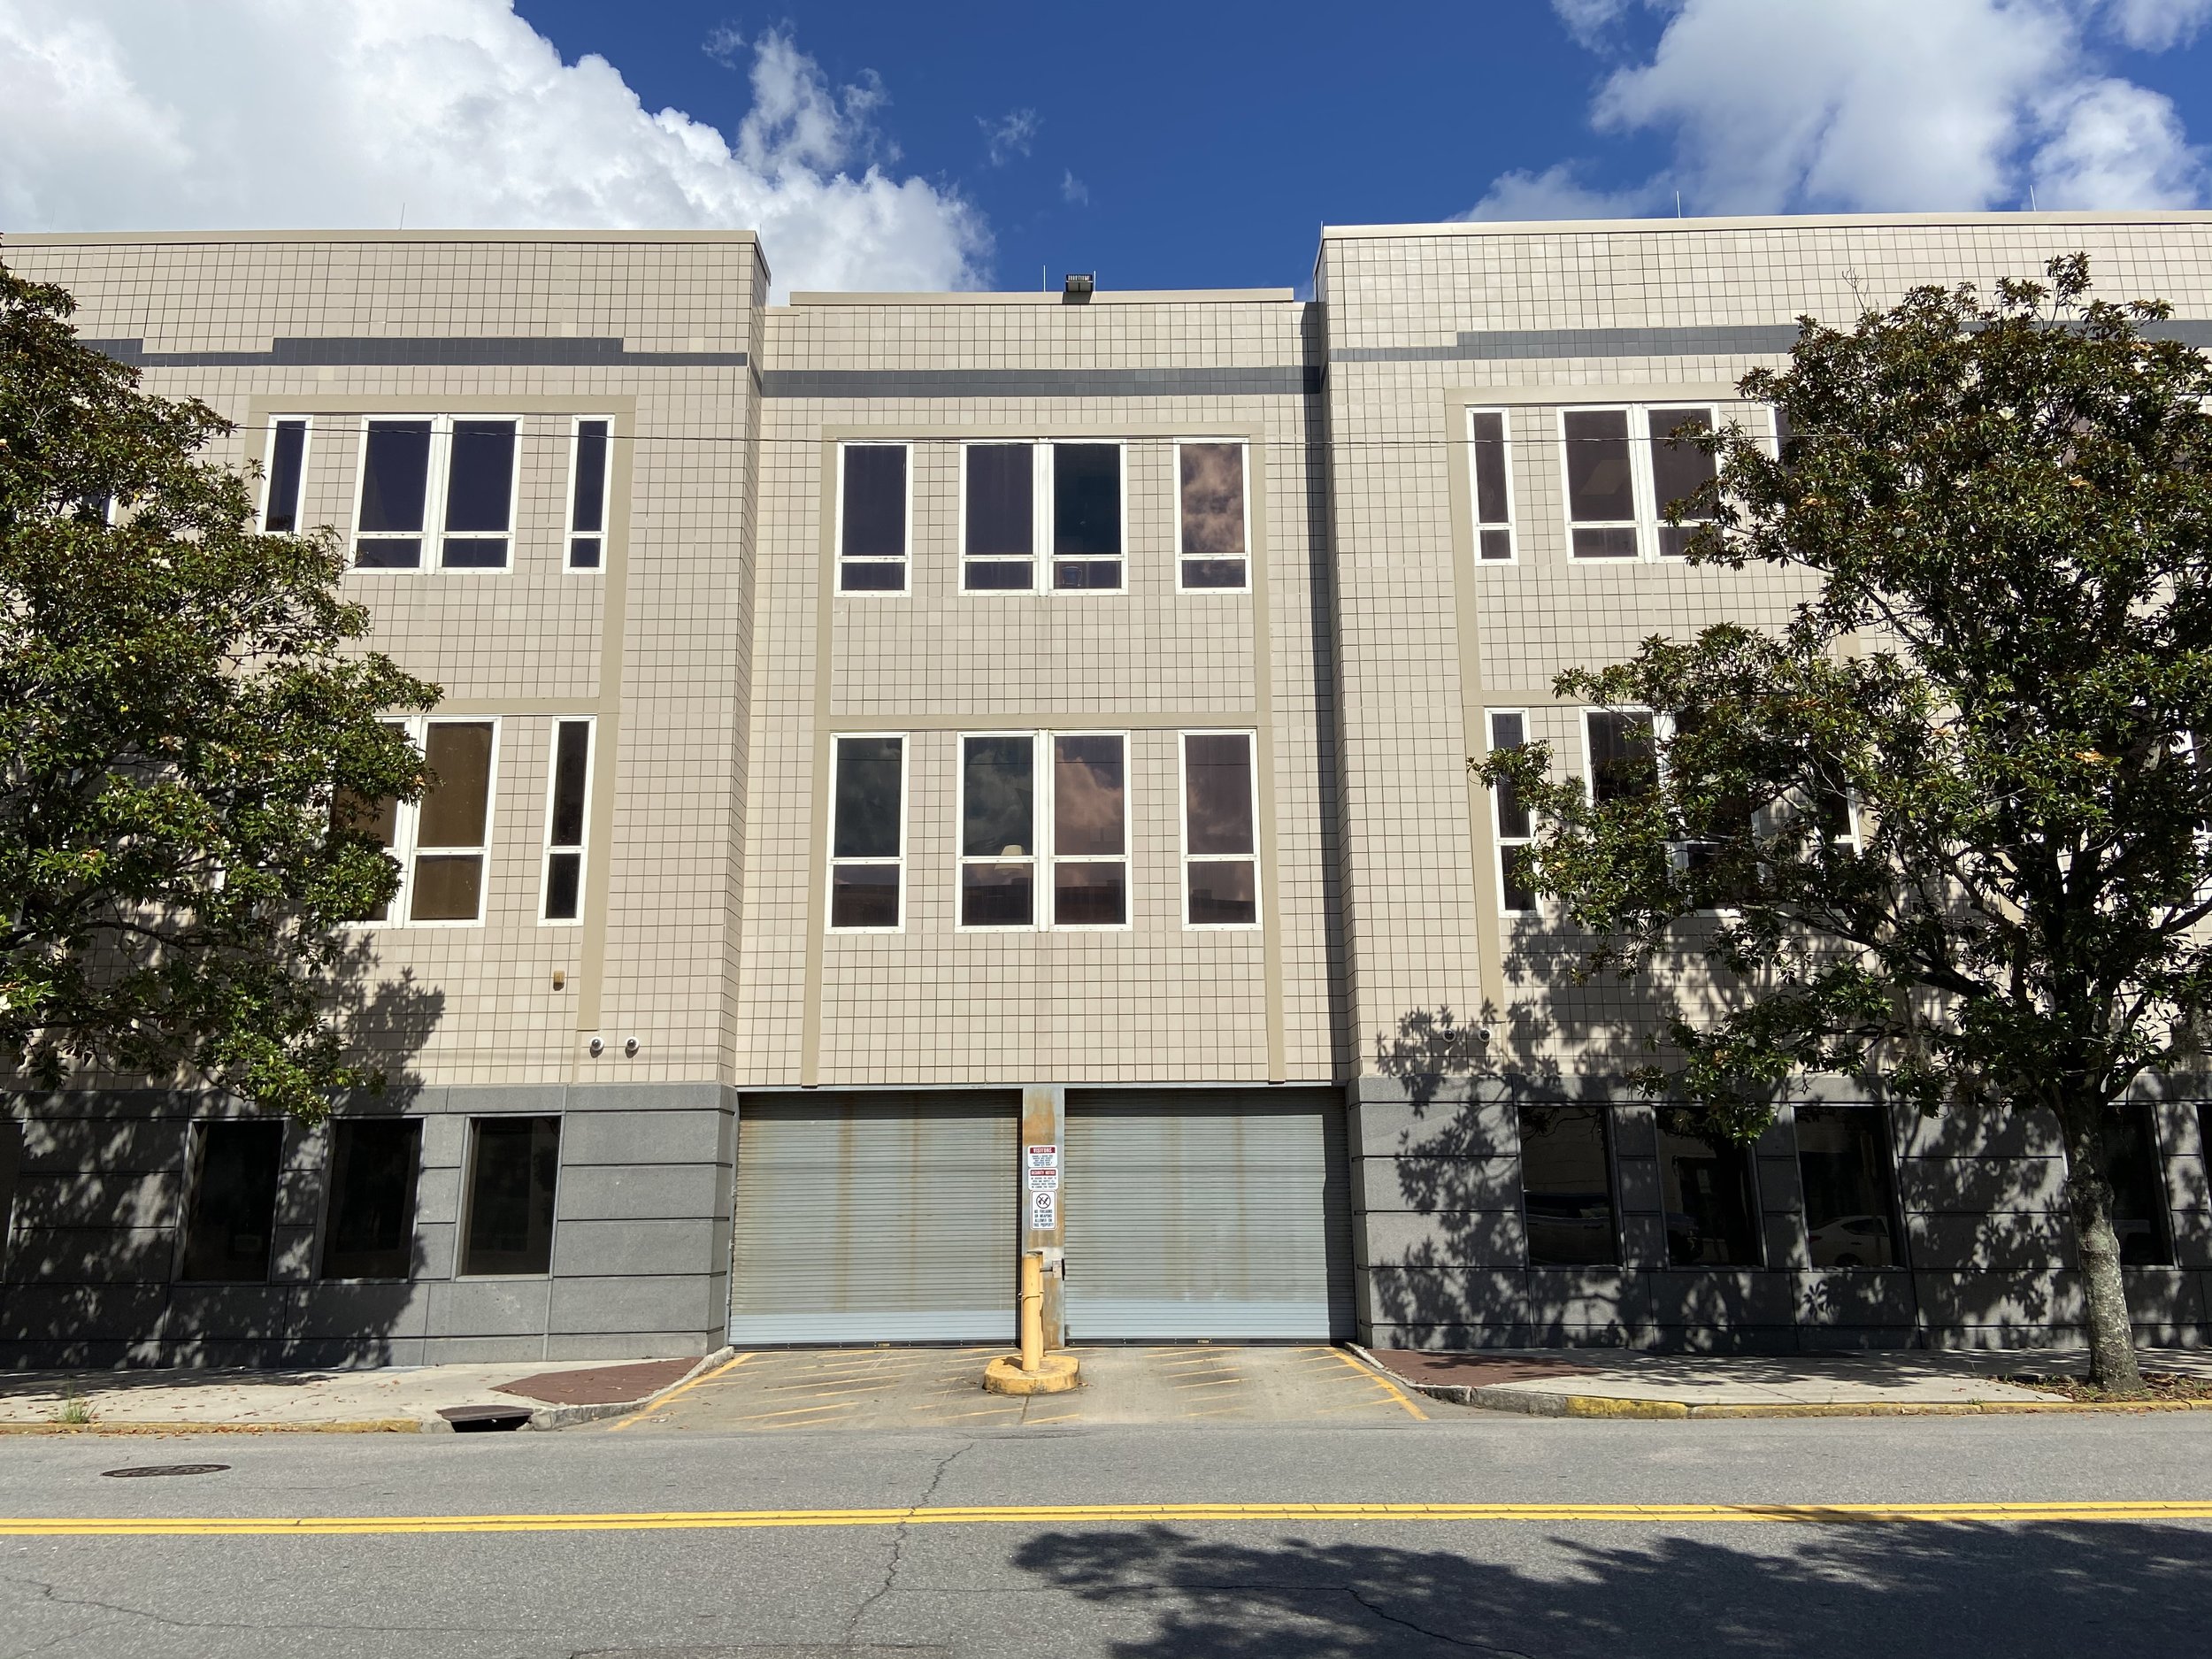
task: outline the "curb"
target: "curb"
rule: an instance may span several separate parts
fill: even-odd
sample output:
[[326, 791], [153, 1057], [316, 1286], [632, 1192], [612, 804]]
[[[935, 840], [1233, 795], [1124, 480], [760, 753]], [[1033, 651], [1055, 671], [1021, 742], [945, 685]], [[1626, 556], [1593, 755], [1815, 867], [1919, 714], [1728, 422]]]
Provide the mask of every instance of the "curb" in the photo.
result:
[[526, 1427], [531, 1431], [549, 1431], [606, 1418], [626, 1416], [649, 1409], [664, 1396], [687, 1385], [708, 1370], [735, 1356], [734, 1346], [726, 1345], [704, 1356], [688, 1372], [649, 1394], [626, 1402], [565, 1405], [549, 1405], [534, 1408]]

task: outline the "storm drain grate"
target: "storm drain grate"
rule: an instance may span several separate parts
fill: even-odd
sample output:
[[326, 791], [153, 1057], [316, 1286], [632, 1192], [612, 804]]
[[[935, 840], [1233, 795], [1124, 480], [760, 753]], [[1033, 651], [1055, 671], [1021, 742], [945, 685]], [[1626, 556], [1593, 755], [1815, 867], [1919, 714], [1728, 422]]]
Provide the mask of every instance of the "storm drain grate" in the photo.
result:
[[180, 1463], [174, 1464], [132, 1466], [102, 1471], [104, 1478], [155, 1478], [202, 1475], [225, 1471], [232, 1466], [221, 1463]]

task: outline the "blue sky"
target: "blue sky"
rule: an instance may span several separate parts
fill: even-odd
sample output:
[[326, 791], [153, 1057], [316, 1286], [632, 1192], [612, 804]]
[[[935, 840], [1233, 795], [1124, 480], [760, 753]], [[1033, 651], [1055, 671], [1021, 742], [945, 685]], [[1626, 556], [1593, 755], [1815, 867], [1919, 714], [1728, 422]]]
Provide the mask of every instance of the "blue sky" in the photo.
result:
[[0, 0], [0, 230], [741, 226], [761, 231], [781, 288], [1018, 287], [1080, 268], [1117, 288], [1302, 284], [1321, 223], [1699, 213], [2207, 206], [2212, 196], [2212, 0], [1391, 0], [1371, 5], [1125, 1], [1114, 7], [797, 2], [757, 10], [712, 0]]

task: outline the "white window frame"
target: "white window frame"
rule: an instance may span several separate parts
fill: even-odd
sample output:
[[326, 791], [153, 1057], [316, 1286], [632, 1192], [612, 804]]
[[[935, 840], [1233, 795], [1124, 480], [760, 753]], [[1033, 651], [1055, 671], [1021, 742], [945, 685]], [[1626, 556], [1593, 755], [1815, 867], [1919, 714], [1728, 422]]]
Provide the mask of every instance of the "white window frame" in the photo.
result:
[[[962, 440], [956, 533], [960, 572], [958, 591], [964, 598], [992, 599], [1025, 595], [1070, 597], [1125, 595], [1129, 591], [1131, 553], [1129, 440], [1121, 437], [1064, 435], [1056, 438], [979, 438]], [[1054, 449], [1060, 445], [1112, 447], [1119, 451], [1118, 468], [1120, 530], [1120, 583], [1113, 588], [1059, 588], [1053, 585]], [[1033, 453], [1031, 585], [1021, 588], [979, 588], [968, 587], [966, 537], [969, 454], [976, 447], [1008, 447], [1025, 444]], [[910, 514], [913, 489], [910, 458]], [[841, 515], [841, 469], [839, 507]]]
[[1583, 755], [1583, 775], [1586, 800], [1595, 806], [1594, 746], [1591, 740], [1588, 716], [1598, 713], [1630, 716], [1642, 716], [1652, 720], [1655, 762], [1658, 744], [1657, 716], [1653, 710], [1641, 705], [1583, 705], [1579, 710], [1579, 733]]
[[[519, 494], [524, 465], [525, 417], [493, 411], [430, 414], [415, 412], [380, 411], [364, 416], [357, 450], [350, 535], [347, 545], [349, 575], [412, 578], [432, 575], [457, 578], [495, 578], [511, 575], [518, 564], [521, 536], [518, 521]], [[508, 508], [507, 557], [500, 566], [447, 567], [442, 564], [453, 424], [456, 419], [471, 422], [512, 422], [516, 434]], [[358, 562], [361, 511], [367, 472], [366, 454], [371, 433], [375, 426], [427, 420], [432, 424], [426, 482], [421, 559], [412, 567], [363, 566]], [[461, 533], [457, 539], [481, 539], [484, 533]], [[568, 518], [572, 495], [562, 508], [563, 523]], [[562, 559], [565, 567], [568, 537], [563, 534]], [[405, 539], [373, 532], [380, 539]]]
[[[955, 769], [952, 894], [952, 915], [956, 933], [975, 934], [1015, 934], [1047, 931], [1049, 903], [1040, 878], [1049, 872], [1049, 858], [1042, 850], [1048, 843], [1049, 752], [1046, 746], [1047, 733], [1033, 730], [964, 730], [955, 734]], [[964, 853], [966, 767], [964, 745], [971, 738], [1026, 739], [1030, 744], [1032, 779], [1032, 843], [1025, 858], [1014, 859], [988, 855], [968, 856]], [[969, 864], [1000, 864], [1028, 863], [1032, 874], [1032, 917], [1025, 925], [969, 925], [963, 918], [963, 894], [965, 870]]]
[[[910, 794], [915, 733], [879, 729], [834, 732], [831, 735], [826, 839], [823, 918], [826, 933], [841, 936], [892, 935], [904, 933], [907, 925], [910, 879]], [[899, 812], [898, 849], [896, 856], [841, 858], [836, 853], [837, 778], [840, 744], [848, 740], [895, 740], [900, 741]], [[840, 864], [895, 867], [898, 871], [897, 920], [890, 926], [841, 926], [833, 921], [836, 869]]]
[[[1533, 835], [1508, 836], [1503, 830], [1494, 785], [1487, 790], [1492, 823], [1494, 872], [1500, 912], [1504, 918], [1538, 915], [1536, 905], [1525, 910], [1513, 907], [1508, 902], [1508, 884], [1506, 877], [1506, 856], [1509, 849], [1532, 844]], [[1527, 709], [1494, 708], [1486, 710], [1485, 737], [1487, 752], [1496, 754], [1502, 747], [1525, 747], [1532, 741]], [[1522, 738], [1519, 745], [1502, 746], [1497, 740], [1497, 721], [1505, 717], [1518, 718], [1522, 724]]]
[[[1471, 405], [1464, 410], [1466, 444], [1466, 474], [1473, 561], [1479, 567], [1500, 568], [1519, 565], [1518, 504], [1514, 470], [1516, 443], [1511, 408], [1499, 405]], [[1506, 518], [1502, 525], [1486, 523], [1481, 518], [1480, 489], [1476, 460], [1476, 443], [1473, 425], [1476, 417], [1494, 415], [1500, 419]], [[1503, 530], [1509, 552], [1504, 559], [1485, 558], [1481, 541], [1486, 530]], [[1561, 428], [1563, 443], [1563, 419]]]
[[387, 918], [347, 922], [345, 927], [364, 930], [481, 928], [487, 925], [490, 911], [492, 864], [503, 718], [495, 715], [439, 716], [413, 716], [387, 723], [404, 731], [419, 750], [426, 750], [428, 728], [440, 725], [491, 725], [492, 739], [488, 764], [488, 780], [483, 842], [477, 849], [442, 848], [429, 849], [434, 856], [460, 856], [473, 851], [485, 861], [478, 914], [474, 919], [414, 920], [409, 913], [413, 894], [419, 814], [424, 802], [398, 802], [396, 806], [393, 844], [385, 850], [400, 864], [400, 880], [388, 904]]
[[[836, 449], [833, 594], [840, 600], [877, 600], [906, 598], [911, 595], [913, 583], [915, 478], [915, 445], [911, 440], [856, 439], [838, 442]], [[870, 557], [851, 558], [850, 563], [870, 565], [898, 565], [901, 580], [897, 588], [848, 589], [842, 584], [842, 572], [849, 560], [843, 548], [846, 456], [853, 448], [900, 449], [905, 452], [902, 551], [897, 560]], [[965, 471], [964, 459], [962, 481], [963, 556], [964, 560]]]
[[[1172, 467], [1176, 592], [1192, 595], [1248, 595], [1252, 592], [1253, 532], [1250, 437], [1209, 437], [1191, 436], [1172, 441]], [[1240, 557], [1244, 567], [1244, 580], [1237, 586], [1187, 587], [1184, 580], [1184, 561], [1193, 557], [1217, 557], [1220, 555], [1193, 555], [1182, 547], [1181, 452], [1186, 445], [1234, 446], [1240, 449], [1240, 469], [1245, 546]], [[1127, 457], [1124, 456], [1124, 541], [1127, 541]], [[1125, 552], [1125, 591], [1126, 587], [1126, 556]]]
[[[609, 557], [609, 526], [612, 515], [612, 489], [614, 475], [615, 419], [612, 414], [586, 414], [572, 417], [569, 428], [567, 475], [561, 506], [560, 563], [564, 574], [585, 578], [603, 577]], [[608, 429], [604, 478], [602, 489], [600, 523], [596, 532], [580, 530], [573, 526], [576, 491], [580, 474], [580, 428], [587, 422], [605, 424]], [[574, 540], [595, 534], [600, 542], [600, 557], [595, 566], [578, 566], [572, 563], [572, 547]], [[518, 481], [521, 470], [518, 447], [516, 471]]]
[[[1678, 401], [1661, 397], [1632, 403], [1563, 404], [1557, 410], [1556, 444], [1561, 464], [1560, 503], [1569, 563], [1581, 567], [1618, 566], [1638, 563], [1683, 564], [1682, 556], [1664, 554], [1660, 549], [1660, 511], [1654, 472], [1654, 448], [1660, 440], [1649, 435], [1649, 412], [1659, 408], [1703, 411], [1713, 432], [1720, 429], [1719, 406], [1712, 401], [1687, 398]], [[1569, 487], [1571, 455], [1565, 427], [1569, 414], [1623, 411], [1626, 421], [1634, 520], [1578, 521], [1574, 518]], [[1616, 529], [1624, 527], [1633, 530], [1636, 552], [1627, 558], [1580, 556], [1574, 552], [1573, 536], [1576, 529]]]
[[[597, 758], [596, 716], [554, 716], [549, 722], [538, 916], [538, 926], [564, 928], [581, 927], [585, 915], [584, 895], [590, 869], [590, 831]], [[581, 839], [575, 847], [555, 847], [552, 838], [557, 792], [559, 733], [564, 726], [578, 724], [586, 727], [586, 739]], [[578, 856], [578, 915], [571, 918], [554, 918], [547, 916], [551, 863], [555, 852], [573, 853]]]
[[[314, 419], [311, 414], [282, 413], [269, 416], [262, 458], [262, 473], [257, 497], [255, 521], [258, 534], [303, 534], [309, 467], [315, 440]], [[291, 532], [271, 532], [260, 527], [266, 525], [273, 473], [274, 453], [280, 425], [296, 422], [303, 427], [300, 464], [299, 496], [295, 513], [296, 527]]]
[[[1133, 780], [1131, 776], [1131, 733], [1125, 730], [1054, 730], [1039, 733], [1044, 774], [1041, 807], [1045, 833], [1040, 845], [1051, 849], [1043, 857], [1047, 879], [1041, 886], [1040, 928], [1069, 933], [1126, 933], [1134, 926]], [[1124, 851], [1119, 855], [1064, 855], [1059, 851], [1056, 809], [1056, 741], [1062, 738], [1115, 738], [1120, 745], [1122, 762]], [[1062, 862], [1076, 864], [1120, 864], [1124, 884], [1124, 920], [1119, 923], [1059, 923], [1056, 918], [1056, 868]]]
[[[1261, 854], [1263, 826], [1259, 793], [1261, 782], [1257, 731], [1253, 728], [1201, 728], [1179, 729], [1176, 733], [1178, 786], [1177, 803], [1179, 856], [1178, 913], [1184, 931], [1201, 932], [1250, 933], [1263, 929], [1266, 912]], [[1232, 863], [1246, 855], [1193, 855], [1189, 849], [1190, 819], [1187, 769], [1187, 738], [1197, 736], [1242, 736], [1247, 741], [1250, 764], [1253, 849], [1248, 856], [1253, 869], [1254, 920], [1248, 923], [1200, 923], [1190, 920], [1189, 872], [1192, 863]]]

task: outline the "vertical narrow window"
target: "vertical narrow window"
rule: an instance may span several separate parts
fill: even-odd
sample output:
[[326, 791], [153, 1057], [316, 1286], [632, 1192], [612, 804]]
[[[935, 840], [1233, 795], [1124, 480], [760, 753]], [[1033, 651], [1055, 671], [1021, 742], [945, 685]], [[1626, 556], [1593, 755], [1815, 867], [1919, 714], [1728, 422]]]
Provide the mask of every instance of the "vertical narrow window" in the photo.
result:
[[904, 592], [907, 583], [909, 513], [909, 449], [903, 444], [841, 444], [840, 449], [839, 588], [845, 592]]
[[[1508, 780], [1492, 787], [1494, 822], [1498, 849], [1502, 909], [1508, 913], [1532, 911], [1536, 907], [1535, 894], [1526, 869], [1527, 849], [1532, 836], [1529, 808], [1518, 799], [1517, 786]], [[1493, 710], [1488, 718], [1490, 748], [1494, 752], [1520, 749], [1527, 742], [1526, 714], [1520, 710]]]
[[[1669, 407], [1647, 410], [1658, 552], [1662, 557], [1678, 557], [1686, 554], [1689, 539], [1698, 526], [1710, 521], [1710, 512], [1701, 508], [1693, 511], [1694, 497], [1716, 477], [1715, 457], [1701, 449], [1694, 434], [1713, 431], [1713, 411], [1703, 407]], [[1686, 520], [1678, 526], [1664, 523], [1667, 509], [1675, 503], [1682, 503]]]
[[1637, 510], [1628, 410], [1619, 408], [1563, 411], [1562, 424], [1572, 556], [1580, 558], [1632, 558], [1638, 557]]
[[1642, 710], [1588, 710], [1585, 714], [1589, 787], [1593, 803], [1599, 805], [1649, 793], [1657, 787], [1658, 776], [1651, 715]]
[[1251, 733], [1186, 733], [1183, 740], [1184, 851], [1187, 924], [1194, 926], [1242, 926], [1257, 925], [1258, 918], [1255, 783]]
[[496, 728], [491, 721], [431, 721], [425, 730], [425, 757], [434, 780], [418, 808], [408, 916], [412, 922], [478, 922], [482, 917]]
[[567, 566], [572, 571], [596, 571], [603, 568], [611, 447], [611, 422], [604, 419], [579, 419], [574, 426]]
[[503, 569], [508, 565], [515, 491], [518, 423], [512, 419], [456, 419], [451, 422], [440, 564], [445, 569]]
[[[333, 806], [334, 827], [367, 836], [401, 864], [403, 891], [405, 868], [404, 852], [400, 844], [402, 812], [399, 801], [389, 796], [373, 801], [348, 794], [340, 795]], [[394, 910], [394, 900], [388, 900], [372, 913], [355, 918], [360, 922], [380, 923], [388, 920]]]
[[369, 419], [365, 426], [356, 542], [356, 565], [368, 569], [420, 569], [423, 562], [434, 421], [424, 419]]
[[309, 421], [306, 418], [278, 418], [271, 426], [262, 528], [267, 534], [298, 534], [303, 521], [303, 503]]
[[1750, 1148], [1727, 1141], [1710, 1133], [1694, 1112], [1671, 1108], [1659, 1113], [1658, 1145], [1670, 1262], [1679, 1267], [1747, 1267], [1760, 1265], [1762, 1257], [1754, 1158]]
[[833, 740], [834, 793], [829, 926], [835, 929], [891, 930], [902, 925], [902, 910], [903, 739], [898, 736], [838, 736]]
[[962, 740], [959, 920], [962, 927], [1027, 927], [1033, 924], [1036, 854], [1035, 737], [1029, 733], [964, 736]]
[[1029, 591], [1033, 588], [1036, 526], [1036, 466], [1034, 446], [1025, 443], [970, 444], [964, 449], [964, 588], [972, 591]]
[[1123, 587], [1122, 446], [1111, 443], [1056, 443], [1051, 446], [1053, 588], [1061, 590], [1113, 590]]
[[1885, 1111], [1879, 1107], [1799, 1106], [1794, 1114], [1809, 1259], [1815, 1268], [1890, 1268], [1901, 1264], [1896, 1237], [1894, 1191]]
[[1532, 1266], [1572, 1266], [1614, 1263], [1619, 1260], [1614, 1187], [1604, 1109], [1588, 1106], [1524, 1104], [1518, 1111], [1528, 1261]]
[[320, 1271], [324, 1279], [405, 1279], [413, 1267], [413, 1218], [421, 1125], [419, 1119], [382, 1118], [332, 1121], [326, 1222]]
[[1506, 414], [1503, 411], [1471, 411], [1469, 414], [1472, 495], [1479, 557], [1485, 562], [1510, 562], [1514, 557]]
[[282, 1125], [275, 1122], [224, 1121], [196, 1124], [180, 1278], [199, 1282], [264, 1282], [268, 1277], [281, 1159]]
[[584, 864], [593, 721], [583, 718], [556, 722], [549, 786], [542, 917], [546, 922], [572, 922], [580, 919]]
[[2164, 1266], [2175, 1263], [2170, 1206], [2154, 1107], [2149, 1102], [2124, 1102], [2105, 1121], [2107, 1163], [2112, 1194], [2112, 1218], [2124, 1266]]
[[1187, 590], [1217, 589], [1242, 590], [1248, 585], [1248, 509], [1244, 444], [1233, 442], [1188, 442], [1177, 445], [1179, 485], [1180, 586]]
[[1128, 922], [1125, 739], [1118, 734], [1081, 734], [1053, 737], [1053, 923], [1060, 926], [1122, 926]]
[[550, 1116], [483, 1118], [472, 1119], [460, 1266], [462, 1275], [542, 1275], [549, 1271], [559, 1154], [560, 1118]]

